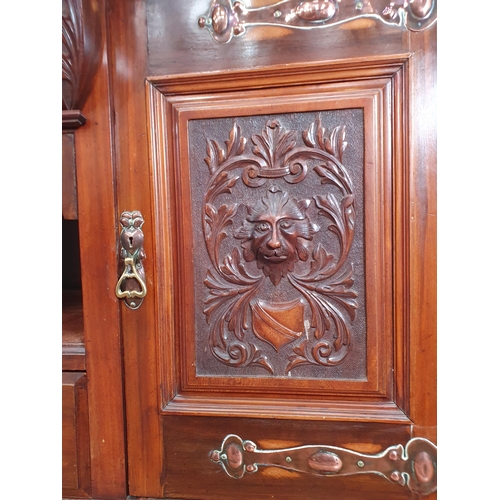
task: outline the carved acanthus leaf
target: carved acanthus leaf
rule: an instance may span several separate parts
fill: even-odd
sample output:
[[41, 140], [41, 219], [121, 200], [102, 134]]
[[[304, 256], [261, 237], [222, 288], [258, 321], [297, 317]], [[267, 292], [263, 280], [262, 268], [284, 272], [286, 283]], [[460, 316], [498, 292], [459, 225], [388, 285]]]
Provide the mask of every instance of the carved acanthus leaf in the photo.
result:
[[322, 125], [319, 116], [310, 126], [308, 130], [303, 132], [303, 139], [306, 145], [312, 148], [316, 148], [317, 147], [329, 153], [341, 162], [342, 162], [342, 156], [348, 143], [345, 140], [345, 126], [338, 126], [333, 129], [328, 137], [326, 130]]
[[265, 160], [269, 168], [279, 168], [283, 157], [296, 146], [296, 131], [282, 131], [280, 123], [276, 120], [271, 120], [266, 123], [266, 128], [262, 130], [262, 135], [255, 134], [251, 136], [252, 141], [255, 145], [252, 149], [253, 153]]
[[235, 123], [234, 123], [229, 135], [229, 139], [225, 141], [227, 152], [214, 140], [207, 139], [207, 156], [204, 160], [208, 166], [211, 174], [213, 175], [222, 164], [226, 161], [242, 154], [245, 148], [246, 142], [246, 138], [241, 137], [241, 128]]
[[[304, 312], [307, 302], [313, 334], [296, 346], [288, 359], [287, 372], [303, 364], [334, 366], [344, 361], [350, 348], [351, 334], [344, 316], [346, 312], [353, 322], [357, 308], [357, 294], [353, 289], [353, 264], [342, 271], [354, 239], [355, 209], [352, 181], [341, 161], [346, 146], [344, 126], [337, 126], [329, 134], [318, 119], [302, 134], [305, 146], [296, 146], [296, 132], [283, 130], [278, 120], [269, 120], [262, 132], [251, 136], [253, 154], [244, 154], [246, 139], [241, 136], [241, 128], [234, 122], [224, 149], [215, 140], [207, 140], [207, 157], [205, 161], [209, 168], [210, 178], [206, 191], [203, 218], [205, 241], [212, 265], [207, 271], [205, 284], [209, 290], [204, 311], [209, 328], [209, 342], [212, 353], [220, 362], [233, 367], [259, 365], [274, 373], [272, 365], [256, 346], [245, 338], [253, 332], [258, 339], [267, 341], [277, 349], [291, 341], [273, 340], [272, 335], [286, 335], [287, 328], [300, 339]], [[309, 244], [320, 227], [309, 218], [310, 199], [295, 200], [275, 185], [269, 188], [265, 197], [247, 206], [247, 216], [239, 230], [233, 232], [233, 238], [241, 240], [244, 253], [235, 246], [224, 256], [219, 254], [240, 204], [220, 204], [217, 199], [221, 194], [231, 194], [240, 177], [244, 186], [251, 189], [262, 187], [270, 179], [282, 179], [290, 184], [302, 183], [308, 171], [308, 162], [323, 183], [338, 187], [324, 195], [313, 196], [318, 214], [329, 219], [328, 231], [338, 243], [339, 251], [328, 252], [320, 242], [310, 254]], [[252, 311], [264, 281], [268, 278], [276, 288], [284, 277], [300, 295], [303, 309], [295, 312], [299, 325], [263, 326], [263, 316], [271, 324], [281, 319], [270, 306], [262, 307], [256, 320]], [[309, 261], [310, 270], [301, 276], [294, 273], [295, 263]], [[254, 277], [244, 262], [256, 261], [256, 267], [263, 273]]]

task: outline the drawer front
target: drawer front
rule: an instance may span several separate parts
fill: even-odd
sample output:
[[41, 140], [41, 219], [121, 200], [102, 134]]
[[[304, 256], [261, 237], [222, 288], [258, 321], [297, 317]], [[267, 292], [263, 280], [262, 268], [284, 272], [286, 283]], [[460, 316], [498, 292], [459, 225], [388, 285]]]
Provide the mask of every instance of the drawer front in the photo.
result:
[[90, 459], [87, 400], [87, 382], [85, 372], [63, 372], [62, 379], [62, 497], [70, 497], [85, 498], [90, 497]]

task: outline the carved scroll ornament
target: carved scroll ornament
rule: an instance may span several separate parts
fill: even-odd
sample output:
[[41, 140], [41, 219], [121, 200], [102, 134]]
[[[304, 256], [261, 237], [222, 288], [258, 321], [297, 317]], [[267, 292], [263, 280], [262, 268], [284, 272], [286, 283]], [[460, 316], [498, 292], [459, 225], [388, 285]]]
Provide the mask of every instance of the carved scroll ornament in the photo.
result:
[[62, 110], [77, 110], [82, 108], [90, 92], [92, 81], [100, 63], [101, 57], [101, 27], [97, 4], [96, 0], [63, 0], [62, 5]]
[[437, 20], [437, 0], [343, 0], [281, 0], [269, 6], [252, 8], [241, 0], [212, 0], [208, 13], [198, 19], [199, 28], [207, 28], [216, 42], [227, 43], [235, 36], [243, 36], [249, 26], [276, 26], [300, 29], [314, 29], [337, 25], [360, 18], [373, 18], [386, 24], [407, 28], [415, 31], [419, 31], [432, 25]]
[[[299, 145], [295, 131], [284, 130], [278, 120], [269, 120], [262, 133], [250, 136], [253, 144], [251, 154], [246, 152], [246, 138], [242, 137], [240, 127], [235, 123], [224, 148], [211, 139], [207, 141], [207, 163], [210, 175], [204, 201], [202, 220], [206, 247], [211, 263], [204, 282], [209, 291], [204, 310], [209, 328], [209, 343], [211, 352], [220, 362], [232, 367], [259, 366], [274, 374], [273, 362], [255, 343], [256, 339], [271, 345], [276, 352], [291, 344], [286, 373], [301, 365], [335, 366], [344, 361], [351, 347], [351, 333], [346, 315], [354, 321], [357, 304], [355, 291], [351, 290], [353, 282], [353, 264], [345, 264], [353, 241], [355, 222], [355, 203], [351, 179], [342, 163], [342, 154], [346, 146], [344, 126], [338, 126], [328, 134], [318, 118], [302, 135], [303, 145]], [[335, 186], [328, 194], [298, 199], [277, 184], [279, 179], [291, 187], [302, 182], [310, 174], [320, 183]], [[251, 190], [262, 188], [252, 204], [220, 203], [221, 195], [230, 195], [238, 181]], [[296, 293], [290, 301], [267, 301], [260, 295], [267, 279], [276, 288], [286, 281]], [[337, 240], [338, 253], [333, 253], [321, 243], [313, 243], [320, 226], [310, 219], [310, 214], [328, 219], [330, 240]], [[231, 231], [234, 244], [229, 253], [221, 254], [223, 243], [228, 237], [236, 215], [240, 208], [244, 216], [243, 223]], [[305, 263], [309, 270], [300, 272], [296, 267], [299, 262]], [[306, 309], [310, 314], [310, 326], [305, 321]], [[247, 263], [253, 263], [257, 273], [250, 271]]]
[[227, 435], [224, 440], [220, 450], [213, 450], [210, 455], [212, 461], [221, 465], [227, 474], [234, 479], [240, 479], [247, 473], [252, 474], [258, 472], [259, 466], [276, 467], [317, 476], [342, 476], [371, 473], [379, 475], [390, 481], [406, 486], [415, 494], [427, 495], [437, 490], [437, 447], [431, 442], [423, 438], [413, 438], [404, 447], [400, 444], [390, 447], [376, 455], [368, 455], [338, 447], [325, 445], [315, 446], [311, 445], [277, 450], [259, 450], [253, 441], [243, 440], [238, 435]]

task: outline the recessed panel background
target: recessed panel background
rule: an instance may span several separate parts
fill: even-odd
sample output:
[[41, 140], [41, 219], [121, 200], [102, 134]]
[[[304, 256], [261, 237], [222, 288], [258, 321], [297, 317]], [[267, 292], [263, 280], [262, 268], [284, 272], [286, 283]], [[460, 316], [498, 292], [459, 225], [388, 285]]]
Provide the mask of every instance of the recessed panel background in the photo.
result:
[[196, 357], [196, 375], [206, 377], [259, 377], [340, 380], [367, 380], [366, 343], [364, 210], [364, 131], [363, 108], [315, 112], [189, 120], [188, 127], [192, 215]]

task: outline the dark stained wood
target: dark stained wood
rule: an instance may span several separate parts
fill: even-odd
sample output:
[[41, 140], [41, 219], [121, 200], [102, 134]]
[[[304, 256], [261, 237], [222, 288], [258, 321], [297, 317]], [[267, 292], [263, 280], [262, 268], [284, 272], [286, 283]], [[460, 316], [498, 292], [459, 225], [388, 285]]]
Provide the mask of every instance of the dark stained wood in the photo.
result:
[[[353, 419], [406, 420], [392, 400], [392, 379], [382, 378], [391, 372], [393, 334], [402, 345], [408, 332], [402, 329], [392, 333], [391, 317], [408, 317], [408, 309], [393, 310], [389, 298], [394, 294], [390, 285], [391, 270], [399, 266], [404, 274], [409, 279], [403, 262], [391, 260], [397, 249], [391, 242], [391, 222], [408, 204], [408, 197], [401, 197], [396, 205], [391, 202], [391, 167], [403, 182], [406, 165], [400, 161], [391, 166], [391, 155], [403, 148], [403, 131], [400, 121], [391, 126], [390, 107], [390, 94], [403, 94], [402, 82], [398, 75], [405, 69], [406, 59], [391, 60], [386, 57], [381, 61], [369, 60], [324, 64], [319, 68], [309, 65], [280, 68], [279, 77], [273, 70], [254, 72], [234, 72], [222, 74], [193, 75], [194, 86], [187, 75], [153, 79], [154, 88], [150, 89], [153, 124], [151, 132], [154, 148], [167, 135], [166, 149], [171, 155], [152, 154], [154, 175], [162, 183], [157, 190], [156, 206], [171, 206], [168, 212], [159, 212], [158, 228], [173, 226], [177, 231], [156, 239], [159, 259], [157, 265], [176, 285], [175, 295], [180, 297], [179, 315], [174, 330], [179, 336], [172, 345], [170, 326], [163, 334], [160, 327], [162, 353], [159, 359], [168, 359], [173, 348], [177, 354], [165, 370], [165, 378], [162, 384], [164, 412], [189, 413], [190, 398], [192, 394], [192, 412], [263, 416], [272, 412], [274, 418], [296, 414], [313, 418], [335, 418], [335, 402], [322, 409], [330, 397], [337, 398], [339, 415]], [[359, 383], [337, 382], [331, 396], [324, 383], [318, 386], [317, 381], [301, 381], [299, 390], [295, 380], [265, 380], [253, 379], [209, 378], [196, 375], [194, 346], [192, 261], [197, 261], [192, 240], [192, 217], [188, 201], [191, 191], [189, 172], [186, 129], [188, 120], [197, 118], [252, 115], [257, 108], [259, 113], [321, 110], [334, 101], [338, 107], [363, 107], [366, 115], [366, 163], [370, 165], [365, 176], [366, 253], [374, 258], [367, 260], [369, 332], [387, 332], [384, 338], [370, 334], [368, 348], [372, 354], [369, 374], [366, 387]], [[169, 252], [170, 238], [180, 240], [170, 269], [163, 257], [163, 252]], [[237, 82], [243, 93], [218, 93], [219, 84], [226, 86], [227, 82]], [[333, 83], [321, 87], [296, 87], [298, 74], [302, 84], [326, 80]], [[282, 85], [276, 90], [250, 90], [258, 88], [263, 77], [271, 87]], [[287, 395], [287, 403], [278, 404], [272, 389]], [[393, 89], [383, 76], [392, 76], [400, 83]], [[208, 395], [218, 391], [231, 392], [231, 398]], [[356, 396], [372, 399], [357, 408]], [[397, 134], [393, 144], [382, 142], [390, 137], [391, 129]], [[253, 392], [266, 395], [266, 400], [252, 399]], [[160, 287], [158, 303], [168, 303]], [[347, 80], [352, 81], [348, 90], [341, 84]], [[299, 391], [303, 396], [303, 401], [293, 398]], [[183, 97], [192, 87], [197, 93]], [[351, 398], [351, 402], [341, 401], [342, 396]], [[338, 78], [340, 83], [337, 91], [334, 83]], [[172, 172], [168, 178], [163, 175], [166, 171]], [[165, 93], [163, 99], [156, 89]], [[397, 188], [404, 191], [404, 185]]]
[[83, 115], [80, 110], [62, 110], [62, 127], [63, 131], [70, 131], [78, 128], [86, 123], [86, 119]]
[[[406, 51], [407, 32], [370, 19], [361, 19], [336, 27], [312, 30], [296, 30], [265, 26], [251, 28], [245, 35], [226, 44], [215, 43], [207, 30], [198, 28], [198, 17], [206, 13], [210, 4], [205, 0], [193, 0], [189, 2], [181, 2], [154, 0], [148, 3], [149, 62], [148, 75], [165, 75], [217, 71], [239, 68], [252, 70], [277, 64], [287, 64], [302, 61], [318, 62], [333, 59], [339, 60], [363, 57], [398, 54]], [[277, 2], [269, 1], [252, 2], [252, 7], [262, 4], [267, 5]]]
[[62, 496], [82, 498], [90, 496], [90, 451], [88, 425], [87, 382], [84, 372], [74, 372], [72, 373], [63, 373], [62, 378], [62, 486]]
[[[88, 122], [75, 133], [83, 308], [66, 309], [67, 338], [66, 370], [77, 370], [84, 320], [89, 403], [92, 497], [98, 499], [153, 498], [319, 499], [334, 496], [349, 500], [418, 498], [406, 488], [375, 475], [317, 478], [276, 468], [262, 468], [258, 474], [234, 481], [208, 456], [230, 432], [256, 442], [262, 450], [305, 445], [332, 445], [373, 454], [418, 435], [436, 440], [435, 207], [435, 28], [417, 35], [367, 19], [324, 30], [297, 31], [266, 27], [256, 28], [226, 45], [214, 43], [207, 31], [198, 29], [197, 18], [207, 10], [207, 0], [185, 2], [100, 0], [96, 3], [104, 37], [104, 55], [85, 106], [80, 107]], [[368, 297], [370, 341], [367, 354], [369, 374], [362, 390], [349, 381], [330, 385], [322, 380], [284, 380], [197, 376], [195, 365], [192, 311], [202, 306], [193, 304], [193, 265], [197, 257], [191, 250], [190, 181], [185, 169], [189, 158], [186, 125], [190, 119], [271, 114], [321, 109], [322, 100], [364, 107], [370, 132], [366, 134], [364, 147], [376, 159], [366, 165], [368, 221], [365, 235]], [[117, 300], [114, 291], [121, 270], [118, 256], [119, 214], [135, 210], [142, 212], [148, 294], [138, 310], [130, 310]], [[343, 89], [344, 95], [321, 96], [326, 88]]]
[[[93, 82], [92, 90], [82, 110], [88, 122], [75, 133], [77, 172], [77, 187], [79, 210], [79, 228], [82, 281], [83, 312], [85, 328], [86, 369], [87, 367], [92, 488], [93, 497], [101, 499], [122, 498], [126, 496], [125, 440], [122, 365], [122, 346], [120, 330], [119, 304], [114, 291], [118, 277], [117, 272], [117, 231], [118, 223], [115, 204], [114, 168], [112, 161], [111, 123], [112, 117], [110, 108], [112, 100], [109, 90], [109, 80], [107, 60], [104, 56]], [[105, 1], [96, 2], [101, 26], [105, 26]], [[103, 37], [104, 55], [106, 52], [106, 36]]]
[[306, 445], [332, 445], [346, 448], [362, 453], [375, 454], [396, 443], [406, 443], [411, 435], [411, 427], [386, 424], [359, 424], [320, 422], [276, 421], [269, 420], [189, 417], [191, 418], [169, 416], [164, 421], [166, 436], [166, 471], [167, 483], [166, 492], [169, 498], [183, 497], [207, 500], [223, 498], [267, 499], [276, 498], [312, 500], [331, 497], [353, 500], [362, 499], [378, 500], [415, 498], [407, 488], [372, 474], [343, 477], [313, 477], [309, 475], [272, 467], [259, 467], [259, 471], [253, 475], [248, 474], [237, 480], [229, 477], [218, 464], [211, 461], [209, 456], [211, 451], [220, 447], [219, 437], [225, 437], [224, 429], [231, 429], [231, 433], [252, 441], [261, 449], [276, 449]]
[[81, 272], [80, 257], [78, 220], [67, 220], [62, 218], [62, 283], [62, 290], [81, 290]]
[[[345, 498], [413, 498], [408, 490], [378, 477], [335, 478], [335, 484], [292, 477], [277, 468], [249, 482], [229, 481], [220, 467], [207, 460], [207, 454], [230, 432], [257, 441], [296, 444], [327, 444], [355, 448], [359, 442], [381, 447], [406, 442], [412, 434], [432, 438], [435, 426], [435, 398], [426, 396], [427, 384], [434, 393], [432, 359], [435, 352], [435, 325], [431, 308], [435, 306], [434, 273], [435, 244], [431, 225], [433, 178], [425, 166], [434, 159], [432, 151], [424, 153], [425, 140], [412, 141], [417, 129], [426, 128], [425, 94], [434, 84], [419, 68], [422, 46], [431, 51], [435, 33], [414, 35], [367, 19], [329, 30], [298, 31], [261, 27], [226, 45], [213, 42], [207, 32], [199, 29], [196, 20], [208, 7], [204, 0], [181, 3], [153, 1], [130, 4], [111, 0], [111, 43], [110, 62], [113, 72], [118, 197], [118, 210], [140, 210], [143, 215], [149, 296], [137, 312], [122, 308], [127, 411], [130, 494], [148, 497], [225, 498], [244, 494], [245, 498], [321, 498], [330, 487]], [[379, 343], [370, 346], [367, 359], [380, 378], [369, 376], [373, 393], [336, 388], [325, 397], [324, 386], [285, 380], [281, 394], [272, 382], [224, 377], [203, 380], [194, 369], [192, 322], [189, 312], [194, 309], [192, 264], [196, 258], [191, 251], [190, 183], [186, 171], [188, 137], [184, 128], [190, 119], [288, 112], [286, 105], [300, 107], [298, 95], [310, 93], [304, 110], [320, 106], [322, 85], [337, 85], [348, 92], [361, 82], [368, 87], [383, 80], [386, 90], [375, 97], [382, 103], [366, 139], [366, 149], [376, 151], [377, 162], [387, 168], [379, 178], [368, 180], [374, 187], [367, 201], [379, 209], [365, 236], [371, 251], [366, 253], [376, 284], [369, 295], [372, 305], [370, 320], [380, 333]], [[431, 351], [429, 371], [417, 345]], [[430, 122], [430, 136], [436, 125]], [[430, 308], [424, 298], [434, 301]], [[149, 161], [153, 168], [146, 174]]]

